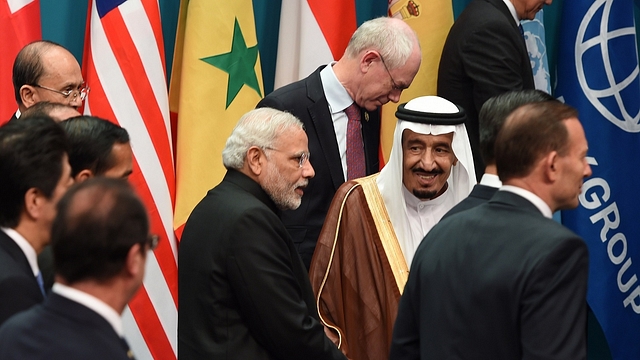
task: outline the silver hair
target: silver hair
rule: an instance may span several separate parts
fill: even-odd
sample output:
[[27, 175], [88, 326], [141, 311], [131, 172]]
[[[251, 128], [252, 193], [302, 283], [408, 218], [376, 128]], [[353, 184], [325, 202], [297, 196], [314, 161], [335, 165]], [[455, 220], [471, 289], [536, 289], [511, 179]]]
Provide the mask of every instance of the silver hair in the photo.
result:
[[241, 117], [227, 140], [225, 147], [222, 152], [223, 163], [226, 169], [240, 169], [243, 167], [246, 155], [250, 147], [256, 146], [263, 148], [276, 148], [275, 142], [280, 134], [291, 128], [304, 129], [302, 122], [296, 117], [290, 113], [270, 108], [260, 108], [249, 111]]
[[400, 23], [395, 19], [386, 17], [380, 17], [365, 22], [354, 32], [345, 51], [345, 55], [349, 58], [355, 58], [364, 50], [370, 49], [378, 51], [383, 58], [390, 70], [403, 66], [411, 55], [415, 43], [418, 43], [416, 33], [408, 27], [399, 26]]

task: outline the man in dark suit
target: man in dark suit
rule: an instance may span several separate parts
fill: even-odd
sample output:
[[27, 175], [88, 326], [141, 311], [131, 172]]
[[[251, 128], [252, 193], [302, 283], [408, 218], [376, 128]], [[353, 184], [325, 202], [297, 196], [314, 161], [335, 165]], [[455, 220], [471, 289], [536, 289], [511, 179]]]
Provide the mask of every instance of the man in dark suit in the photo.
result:
[[22, 112], [36, 103], [42, 101], [46, 101], [68, 105], [78, 109], [88, 94], [89, 88], [85, 86], [80, 67], [76, 59], [67, 49], [56, 43], [45, 40], [39, 40], [26, 45], [17, 55], [13, 65], [13, 72], [12, 77], [14, 89], [14, 95], [19, 109], [10, 120], [18, 119]]
[[[91, 116], [77, 116], [61, 122], [61, 126], [66, 132], [69, 144], [69, 163], [71, 167], [71, 174], [75, 182], [81, 182], [96, 176], [127, 179], [132, 172], [132, 151], [128, 132], [118, 125], [106, 120]], [[50, 290], [54, 282], [54, 271], [53, 254], [51, 246], [46, 246], [38, 257], [38, 264], [42, 273], [46, 292]], [[42, 102], [28, 108], [23, 117], [27, 117], [32, 109], [39, 106]], [[54, 104], [60, 106], [64, 105]]]
[[480, 155], [478, 113], [486, 99], [510, 90], [534, 89], [532, 70], [523, 35], [519, 27], [520, 20], [531, 20], [544, 4], [551, 4], [551, 0], [473, 0], [465, 9], [454, 23], [446, 40], [439, 66], [437, 91], [439, 95], [463, 107], [467, 115], [467, 127], [473, 152], [477, 178], [481, 179], [485, 166]]
[[[402, 91], [410, 85], [418, 70], [421, 60], [421, 53], [416, 35], [404, 21], [391, 18], [378, 18], [363, 23], [353, 35], [343, 57], [339, 61], [319, 68], [307, 78], [280, 88], [267, 96], [258, 103], [257, 107], [270, 107], [290, 112], [303, 122], [309, 141], [309, 146], [316, 175], [311, 181], [298, 210], [281, 213], [281, 218], [291, 235], [305, 266], [309, 268], [317, 240], [332, 199], [338, 188], [346, 181], [379, 172], [380, 116], [378, 107], [390, 101], [398, 102]], [[361, 152], [363, 163], [352, 160], [352, 150]], [[350, 120], [348, 113], [353, 109], [358, 119]], [[350, 132], [352, 123], [356, 132]], [[352, 133], [360, 138], [354, 139]]]
[[313, 294], [305, 268], [286, 229], [277, 215], [277, 210], [292, 210], [300, 206], [302, 196], [314, 171], [309, 161], [307, 138], [302, 123], [292, 115], [275, 109], [255, 109], [241, 117], [228, 140], [222, 154], [227, 173], [221, 183], [210, 191], [192, 212], [184, 228], [179, 253], [179, 278], [178, 357], [188, 359], [346, 359], [326, 335], [318, 317]]
[[498, 173], [504, 185], [488, 202], [450, 217], [437, 224], [425, 238], [416, 252], [395, 323], [391, 353], [392, 359], [586, 359], [586, 291], [588, 267], [588, 255], [585, 243], [578, 235], [551, 219], [553, 210], [576, 208], [584, 177], [592, 175], [586, 159], [587, 141], [575, 109], [559, 102], [547, 101], [522, 106], [509, 116], [497, 137], [495, 147]]
[[157, 246], [158, 237], [149, 235], [149, 225], [145, 207], [124, 179], [95, 178], [75, 186], [63, 197], [58, 206], [58, 214], [52, 226], [52, 244], [56, 265], [56, 282], [45, 302], [11, 318], [0, 329], [0, 358], [8, 360], [29, 359], [102, 359], [106, 360], [131, 359], [133, 355], [122, 335], [122, 322], [120, 315], [143, 281], [147, 252]]
[[36, 305], [43, 300], [44, 290], [42, 278], [37, 261], [37, 255], [49, 243], [51, 226], [56, 212], [55, 205], [72, 183], [71, 170], [68, 160], [68, 146], [65, 134], [61, 127], [50, 118], [34, 117], [20, 121], [12, 121], [0, 127], [0, 325], [12, 315]]
[[485, 171], [479, 183], [475, 185], [468, 197], [460, 202], [444, 215], [443, 219], [457, 213], [477, 206], [489, 200], [495, 193], [502, 184], [498, 176], [495, 161], [494, 146], [497, 135], [508, 115], [514, 110], [524, 104], [545, 101], [555, 101], [552, 96], [542, 91], [536, 90], [523, 90], [504, 93], [491, 98], [484, 103], [479, 114], [480, 136], [480, 149], [482, 157], [486, 166]]

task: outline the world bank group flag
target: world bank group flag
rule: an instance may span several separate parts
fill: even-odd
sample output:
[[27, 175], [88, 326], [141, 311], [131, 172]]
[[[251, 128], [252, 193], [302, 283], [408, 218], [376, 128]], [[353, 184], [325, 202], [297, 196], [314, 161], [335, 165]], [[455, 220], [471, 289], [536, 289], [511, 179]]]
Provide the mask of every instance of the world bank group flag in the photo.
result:
[[613, 359], [640, 359], [640, 283], [637, 278], [640, 273], [640, 223], [638, 217], [640, 190], [637, 180], [640, 174], [640, 86], [633, 5], [632, 0], [575, 0], [564, 2], [558, 60], [556, 95], [579, 110], [589, 145], [588, 160], [594, 173], [585, 181], [577, 210], [562, 212], [563, 222], [583, 237], [588, 245], [590, 254], [590, 268], [587, 300], [605, 334]]

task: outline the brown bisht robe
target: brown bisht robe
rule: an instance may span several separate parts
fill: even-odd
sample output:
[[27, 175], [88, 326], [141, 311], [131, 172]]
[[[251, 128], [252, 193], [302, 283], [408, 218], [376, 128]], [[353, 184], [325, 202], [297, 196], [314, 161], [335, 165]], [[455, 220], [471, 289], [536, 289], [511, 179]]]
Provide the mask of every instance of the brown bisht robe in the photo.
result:
[[399, 300], [408, 276], [408, 268], [376, 183], [377, 174], [346, 182], [338, 190], [332, 202], [315, 250], [310, 269], [310, 279], [316, 298], [319, 315], [328, 336], [350, 359], [388, 359], [393, 327], [397, 313]]

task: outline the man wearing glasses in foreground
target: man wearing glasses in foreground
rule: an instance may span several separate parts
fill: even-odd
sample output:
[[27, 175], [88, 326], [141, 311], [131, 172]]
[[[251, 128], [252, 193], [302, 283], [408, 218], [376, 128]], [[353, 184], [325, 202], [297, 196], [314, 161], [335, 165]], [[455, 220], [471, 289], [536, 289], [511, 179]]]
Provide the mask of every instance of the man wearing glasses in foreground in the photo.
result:
[[145, 207], [124, 179], [95, 178], [77, 185], [68, 191], [58, 205], [58, 213], [52, 228], [52, 243], [56, 264], [56, 280], [51, 293], [43, 303], [11, 318], [0, 329], [0, 359], [92, 359], [117, 360], [132, 359], [133, 355], [123, 337], [121, 314], [129, 301], [141, 286], [144, 276], [147, 253], [158, 245], [158, 236], [149, 235], [149, 224]]
[[15, 120], [28, 108], [41, 101], [46, 101], [68, 105], [78, 109], [88, 94], [89, 88], [85, 86], [80, 67], [74, 56], [66, 49], [60, 45], [50, 41], [42, 40], [33, 42], [25, 46], [17, 55], [13, 67], [13, 81], [15, 98], [18, 105], [18, 110], [10, 120]]
[[258, 103], [257, 107], [270, 107], [290, 112], [303, 122], [309, 139], [309, 148], [314, 157], [312, 161], [317, 175], [311, 181], [300, 206], [297, 210], [281, 214], [281, 218], [291, 235], [305, 266], [309, 267], [316, 243], [332, 198], [339, 187], [346, 181], [372, 174], [380, 170], [379, 162], [380, 106], [390, 101], [397, 103], [403, 90], [409, 87], [418, 71], [421, 61], [421, 53], [416, 35], [404, 21], [385, 17], [364, 22], [353, 34], [343, 57], [337, 62], [321, 67], [304, 79], [276, 90]]

